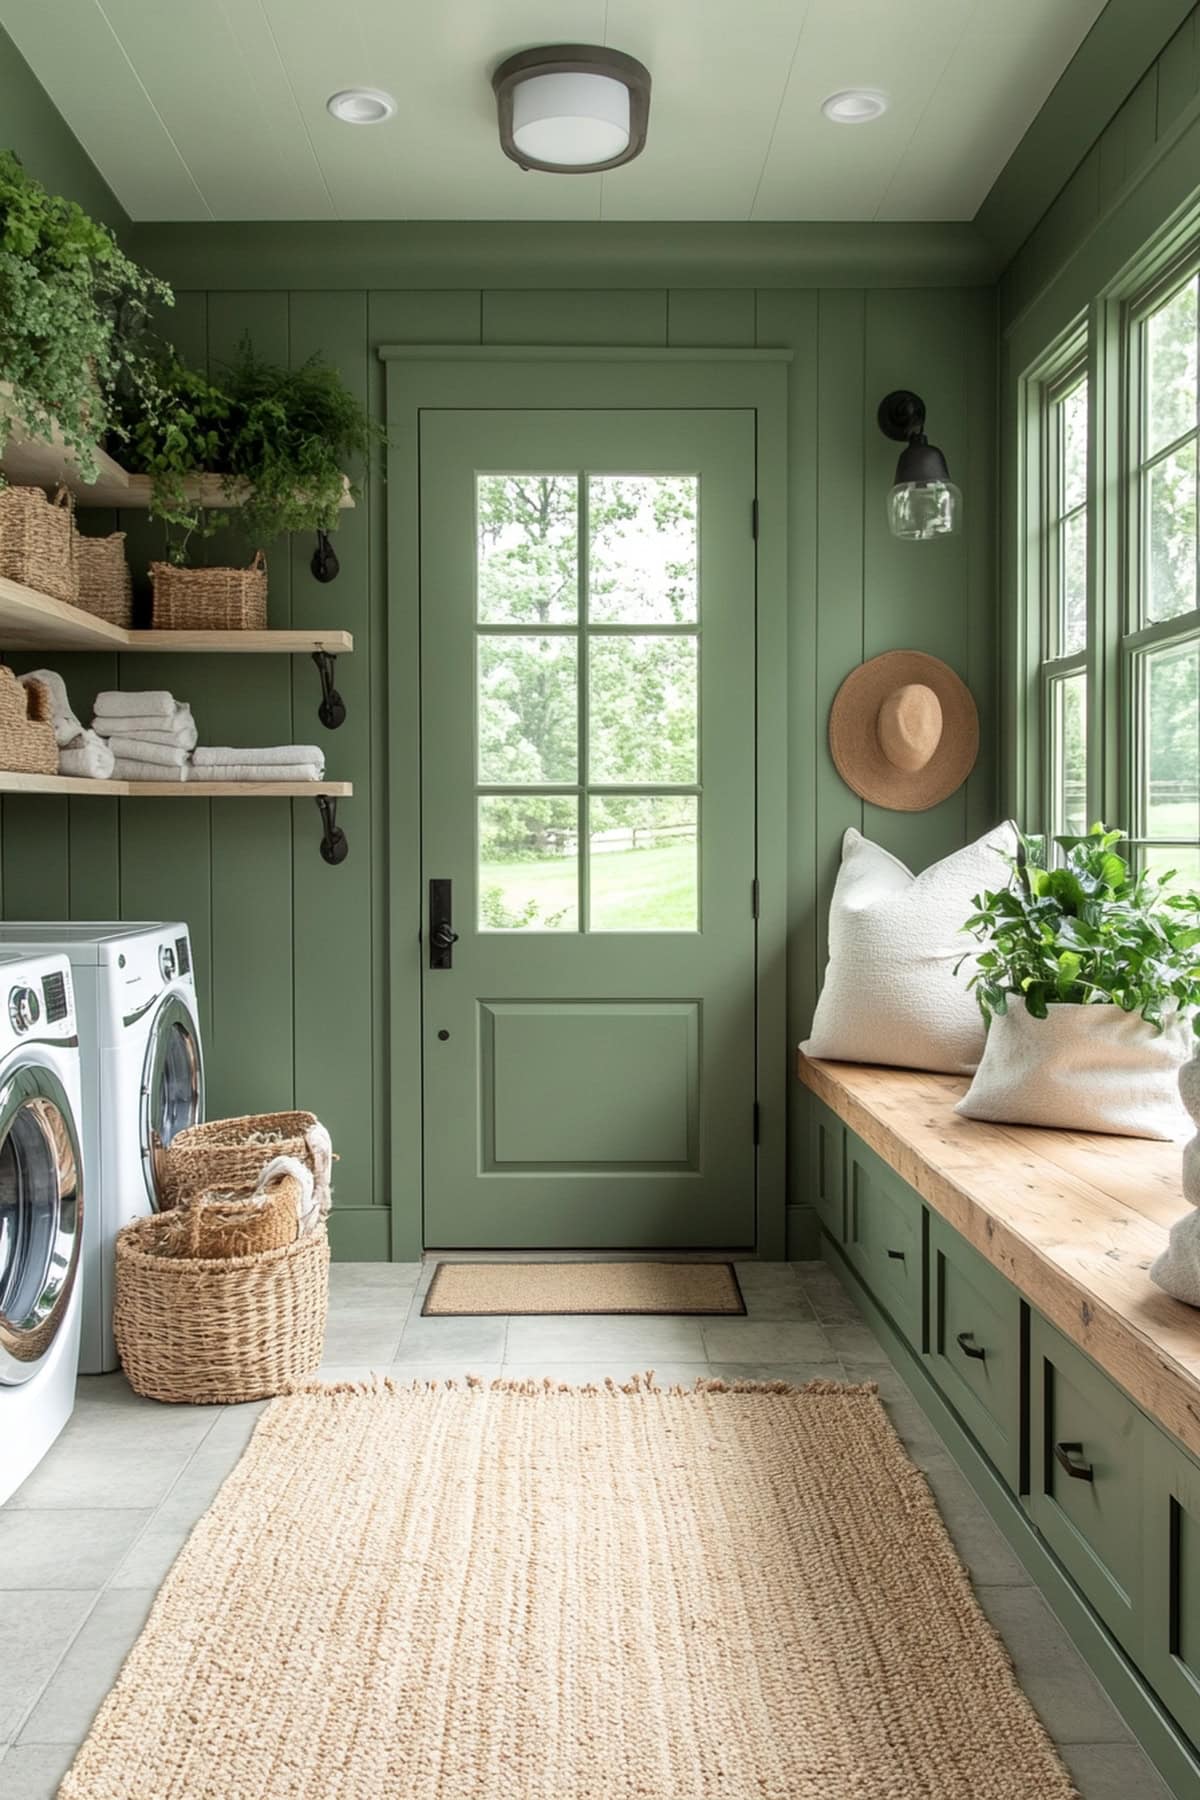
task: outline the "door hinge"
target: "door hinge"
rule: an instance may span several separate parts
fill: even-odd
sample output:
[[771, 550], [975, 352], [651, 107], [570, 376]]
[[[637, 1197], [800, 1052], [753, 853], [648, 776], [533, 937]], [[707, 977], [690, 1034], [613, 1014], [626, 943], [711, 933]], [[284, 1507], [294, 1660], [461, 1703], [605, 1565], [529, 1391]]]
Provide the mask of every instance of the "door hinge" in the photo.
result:
[[759, 534], [759, 501], [756, 495], [752, 501], [752, 538], [757, 541]]
[[752, 916], [754, 920], [758, 920], [760, 915], [760, 889], [759, 878], [755, 877], [752, 881], [751, 888]]
[[753, 1146], [759, 1146], [761, 1139], [761, 1111], [759, 1102], [755, 1101], [753, 1108]]

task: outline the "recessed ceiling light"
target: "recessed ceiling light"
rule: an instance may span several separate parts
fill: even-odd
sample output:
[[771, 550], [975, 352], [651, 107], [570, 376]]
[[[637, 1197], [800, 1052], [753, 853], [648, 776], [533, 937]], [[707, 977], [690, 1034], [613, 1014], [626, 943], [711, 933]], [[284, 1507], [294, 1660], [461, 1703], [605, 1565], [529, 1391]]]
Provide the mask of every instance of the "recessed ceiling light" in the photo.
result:
[[351, 88], [334, 93], [326, 101], [327, 109], [339, 121], [359, 125], [367, 125], [385, 122], [397, 113], [397, 102], [389, 93], [371, 88]]
[[492, 83], [497, 102], [501, 146], [507, 156], [523, 168], [562, 173], [584, 173], [615, 168], [637, 156], [645, 145], [651, 84], [650, 72], [633, 57], [600, 46], [558, 45], [523, 51], [509, 58], [494, 71]]
[[838, 124], [858, 124], [872, 121], [880, 117], [887, 110], [889, 102], [886, 94], [877, 89], [852, 89], [838, 92], [827, 97], [822, 103], [822, 111], [827, 118]]

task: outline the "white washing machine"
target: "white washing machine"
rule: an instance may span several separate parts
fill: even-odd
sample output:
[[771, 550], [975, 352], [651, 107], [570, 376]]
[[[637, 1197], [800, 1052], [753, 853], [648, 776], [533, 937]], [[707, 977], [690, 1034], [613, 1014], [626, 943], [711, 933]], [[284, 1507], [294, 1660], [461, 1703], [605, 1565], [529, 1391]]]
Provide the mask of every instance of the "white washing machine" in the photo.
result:
[[0, 1502], [9, 1497], [31, 1472], [65, 1425], [74, 1404], [81, 1318], [84, 1211], [79, 1044], [69, 961], [61, 955], [0, 956]]
[[159, 1157], [177, 1131], [204, 1118], [203, 1060], [189, 934], [184, 923], [128, 922], [5, 922], [0, 925], [0, 953], [54, 950], [68, 957], [73, 971], [81, 1054], [84, 1162], [90, 1173], [92, 1200], [85, 1218], [82, 1326], [79, 1363], [81, 1373], [101, 1373], [118, 1367], [112, 1328], [115, 1236], [124, 1224], [157, 1208]]

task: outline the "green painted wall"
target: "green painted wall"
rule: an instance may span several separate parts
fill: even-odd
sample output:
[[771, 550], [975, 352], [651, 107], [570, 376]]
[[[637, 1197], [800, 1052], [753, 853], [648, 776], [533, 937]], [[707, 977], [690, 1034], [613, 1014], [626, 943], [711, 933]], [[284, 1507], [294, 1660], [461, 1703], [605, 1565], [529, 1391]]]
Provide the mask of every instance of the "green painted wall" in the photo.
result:
[[122, 234], [129, 222], [126, 214], [8, 36], [0, 28], [0, 146], [15, 151], [29, 171], [51, 191], [67, 195]]

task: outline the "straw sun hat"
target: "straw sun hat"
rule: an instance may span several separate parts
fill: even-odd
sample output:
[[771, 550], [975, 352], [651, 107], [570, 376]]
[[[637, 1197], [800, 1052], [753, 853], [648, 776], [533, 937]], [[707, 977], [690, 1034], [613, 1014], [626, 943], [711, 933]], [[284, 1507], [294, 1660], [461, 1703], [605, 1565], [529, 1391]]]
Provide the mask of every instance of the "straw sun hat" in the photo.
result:
[[952, 669], [935, 657], [916, 651], [892, 651], [871, 659], [851, 672], [837, 693], [829, 716], [829, 744], [840, 777], [858, 794], [873, 804], [897, 811], [928, 810], [957, 790], [973, 768], [978, 753], [979, 731], [977, 710], [970, 691]]

